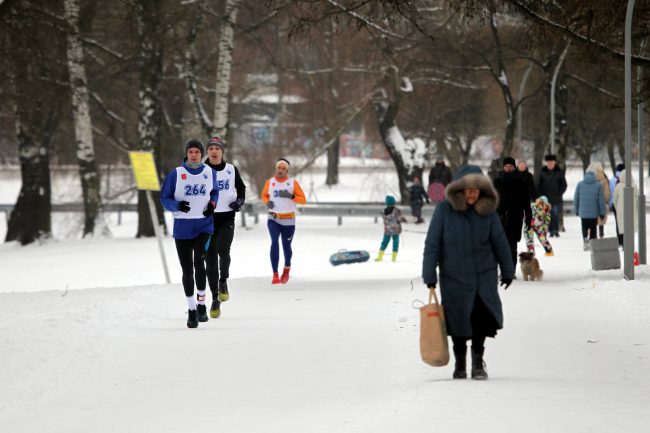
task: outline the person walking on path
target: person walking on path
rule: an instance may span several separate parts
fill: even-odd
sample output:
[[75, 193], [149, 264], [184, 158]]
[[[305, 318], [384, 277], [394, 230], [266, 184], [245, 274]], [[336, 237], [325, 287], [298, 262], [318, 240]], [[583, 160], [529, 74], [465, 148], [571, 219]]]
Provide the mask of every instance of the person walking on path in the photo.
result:
[[600, 215], [597, 222], [598, 228], [598, 238], [604, 238], [604, 227], [607, 221], [608, 217], [608, 212], [610, 199], [612, 194], [611, 193], [610, 184], [609, 180], [605, 174], [601, 163], [597, 162], [593, 164], [594, 171], [596, 178], [600, 183], [602, 187], [604, 200], [606, 204], [605, 214], [601, 219]]
[[[181, 166], [174, 169], [165, 177], [161, 191], [160, 200], [164, 208], [172, 212], [174, 216], [173, 235], [182, 271], [182, 282], [187, 302], [188, 310], [187, 328], [197, 328], [199, 323], [208, 321], [205, 303], [206, 273], [204, 262], [214, 228], [212, 214], [219, 200], [216, 172], [202, 163], [204, 148], [202, 143], [196, 139], [190, 139], [185, 146], [185, 159]], [[196, 282], [197, 300], [194, 299], [194, 288]]]
[[545, 256], [555, 256], [551, 245], [548, 239], [548, 228], [551, 218], [551, 206], [546, 196], [540, 196], [535, 202], [532, 207], [532, 221], [525, 233], [527, 247], [528, 251], [535, 254], [534, 239], [535, 234], [545, 250]]
[[579, 182], [574, 193], [574, 205], [576, 213], [581, 219], [581, 223], [583, 240], [583, 250], [589, 250], [589, 241], [597, 238], [597, 222], [598, 218], [604, 218], [606, 210], [602, 185], [597, 179], [592, 164], [586, 171], [582, 181]]
[[229, 300], [229, 292], [227, 282], [231, 260], [230, 251], [234, 235], [236, 213], [241, 209], [245, 202], [245, 192], [246, 188], [237, 168], [223, 159], [223, 154], [226, 146], [222, 139], [216, 136], [211, 138], [207, 144], [208, 159], [204, 163], [216, 172], [218, 189], [220, 198], [213, 212], [214, 233], [206, 257], [206, 269], [208, 281], [212, 295], [212, 303], [210, 309], [210, 317], [217, 318], [221, 315], [220, 303]]
[[[266, 181], [261, 195], [262, 201], [269, 207], [267, 225], [271, 239], [270, 259], [273, 273], [272, 284], [288, 283], [291, 266], [292, 251], [291, 244], [295, 234], [296, 214], [296, 204], [306, 204], [306, 197], [298, 181], [288, 176], [290, 165], [287, 159], [279, 158], [275, 166], [275, 176]], [[278, 276], [279, 256], [279, 240], [281, 236], [284, 256], [284, 267], [282, 275]]]
[[614, 204], [614, 192], [617, 184], [618, 184], [620, 177], [622, 171], [625, 170], [625, 166], [622, 162], [616, 166], [615, 172], [610, 181], [610, 196], [609, 207], [613, 214], [615, 219], [615, 225], [617, 237], [619, 240], [623, 238], [620, 235], [619, 228], [618, 219], [616, 211]]
[[435, 165], [431, 168], [428, 179], [429, 182], [427, 192], [433, 203], [437, 203], [443, 200], [445, 196], [445, 188], [452, 180], [452, 174], [451, 169], [447, 166], [442, 158], [438, 158], [435, 163]]
[[424, 282], [431, 291], [440, 283], [441, 302], [444, 307], [447, 331], [452, 338], [455, 361], [454, 379], [467, 378], [466, 365], [467, 341], [471, 339], [472, 366], [471, 377], [478, 380], [488, 379], [484, 361], [484, 345], [486, 337], [494, 337], [503, 326], [503, 313], [498, 291], [497, 265], [501, 270], [501, 283], [507, 290], [514, 277], [514, 269], [507, 239], [497, 213], [498, 196], [489, 178], [483, 174], [478, 166], [467, 165], [460, 168], [454, 179], [446, 188], [446, 198], [436, 208], [425, 239], [422, 276]]
[[557, 164], [556, 156], [552, 154], [545, 155], [546, 166], [542, 168], [539, 178], [537, 192], [540, 195], [545, 195], [548, 199], [551, 205], [551, 222], [549, 228], [550, 236], [559, 237], [560, 221], [563, 205], [563, 195], [567, 188], [567, 184], [565, 176], [563, 172]]
[[413, 184], [409, 187], [410, 205], [412, 214], [416, 219], [415, 223], [420, 224], [424, 222], [422, 218], [422, 210], [425, 199], [427, 203], [431, 203], [429, 197], [427, 193], [424, 189], [422, 185], [418, 176], [414, 176], [413, 180]]
[[613, 198], [614, 207], [618, 231], [617, 235], [620, 247], [624, 245], [624, 236], [627, 234], [633, 236], [637, 226], [637, 200], [638, 190], [636, 184], [632, 181], [633, 195], [633, 226], [631, 229], [625, 226], [624, 190], [626, 184], [625, 173], [625, 169], [623, 169], [620, 174], [618, 182], [614, 191]]
[[384, 253], [391, 239], [392, 239], [392, 261], [395, 262], [397, 257], [399, 246], [399, 238], [402, 231], [401, 220], [402, 222], [402, 215], [400, 210], [395, 206], [396, 202], [395, 196], [387, 195], [385, 198], [386, 207], [382, 213], [384, 232], [378, 255], [375, 261], [379, 262], [383, 260]]
[[529, 195], [530, 199], [530, 203], [534, 203], [537, 197], [537, 193], [536, 190], [534, 177], [528, 169], [527, 162], [524, 160], [520, 160], [517, 165], [518, 172], [524, 181], [526, 185]]
[[509, 157], [505, 157], [503, 161], [503, 170], [499, 172], [497, 176], [494, 180], [494, 186], [498, 194], [499, 200], [497, 211], [505, 232], [511, 251], [513, 266], [516, 270], [517, 258], [517, 245], [521, 239], [523, 225], [529, 227], [532, 220], [532, 212], [530, 202], [530, 197], [528, 189], [518, 170], [516, 170], [514, 158]]

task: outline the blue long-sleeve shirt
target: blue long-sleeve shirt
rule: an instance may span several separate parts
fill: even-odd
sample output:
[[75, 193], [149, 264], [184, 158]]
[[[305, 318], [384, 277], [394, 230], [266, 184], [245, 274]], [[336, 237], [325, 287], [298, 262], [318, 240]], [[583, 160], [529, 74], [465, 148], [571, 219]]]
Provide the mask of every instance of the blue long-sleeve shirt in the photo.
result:
[[[212, 215], [194, 219], [174, 219], [173, 236], [176, 239], [194, 239], [201, 233], [213, 233], [214, 227]], [[177, 179], [177, 172], [174, 168], [165, 178], [162, 186], [160, 198], [161, 203], [164, 208], [172, 212], [178, 212], [179, 201], [175, 198]], [[212, 176], [213, 189], [209, 193], [211, 202], [217, 203], [218, 195], [216, 173], [213, 169], [209, 169]], [[193, 175], [199, 175], [204, 169], [206, 165], [202, 165], [195, 169], [189, 168], [184, 161], [182, 167]]]

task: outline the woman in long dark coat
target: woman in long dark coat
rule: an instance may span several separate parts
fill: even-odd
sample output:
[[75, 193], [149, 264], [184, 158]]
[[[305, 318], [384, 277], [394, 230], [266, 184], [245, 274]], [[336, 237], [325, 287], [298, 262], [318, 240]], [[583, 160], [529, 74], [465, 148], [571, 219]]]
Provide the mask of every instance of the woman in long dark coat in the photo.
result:
[[[514, 278], [514, 268], [507, 239], [496, 211], [498, 203], [498, 197], [489, 178], [483, 175], [479, 167], [474, 165], [462, 166], [446, 190], [446, 198], [436, 208], [426, 237], [423, 262], [423, 281], [432, 291], [440, 283], [441, 301], [444, 306], [448, 334], [452, 337], [454, 354], [456, 361], [453, 377], [458, 379], [467, 377], [466, 368], [467, 340], [472, 339], [472, 379], [488, 379], [483, 359], [485, 338], [496, 336], [497, 330], [503, 328], [503, 315], [498, 290], [497, 265], [501, 266], [501, 284], [507, 288]], [[436, 271], [438, 265], [440, 269], [438, 278]]]

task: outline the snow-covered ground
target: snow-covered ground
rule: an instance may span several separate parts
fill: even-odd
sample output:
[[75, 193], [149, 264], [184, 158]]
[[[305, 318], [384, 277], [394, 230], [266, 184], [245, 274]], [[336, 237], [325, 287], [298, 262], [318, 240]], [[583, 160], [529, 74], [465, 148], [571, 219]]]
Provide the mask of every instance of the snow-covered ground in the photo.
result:
[[[425, 226], [406, 225], [398, 260], [332, 267], [327, 257], [341, 248], [377, 250], [382, 228], [370, 218], [346, 219], [340, 228], [334, 218], [301, 218], [295, 239], [292, 278], [287, 285], [271, 286], [268, 258], [268, 238], [264, 224], [237, 229], [232, 255], [231, 300], [223, 304], [223, 316], [191, 330], [185, 327], [185, 303], [173, 241], [165, 238], [164, 244], [173, 284], [165, 285], [155, 239], [133, 239], [135, 220], [127, 214], [121, 227], [112, 222], [114, 239], [56, 240], [40, 246], [0, 245], [0, 430], [11, 432], [164, 432], [171, 431], [270, 432], [375, 432], [444, 431], [449, 433], [479, 430], [486, 432], [643, 432], [650, 424], [650, 272], [647, 266], [636, 267], [636, 281], [623, 281], [621, 270], [591, 272], [589, 254], [582, 251], [577, 218], [566, 217], [567, 232], [552, 240], [556, 257], [539, 257], [547, 279], [539, 283], [516, 280], [508, 291], [501, 291], [506, 325], [496, 339], [487, 341], [486, 358], [490, 379], [485, 382], [451, 380], [452, 367], [430, 368], [418, 359], [418, 312], [411, 303], [428, 295], [419, 278]], [[57, 219], [57, 226], [68, 226], [72, 223]], [[615, 230], [610, 218], [607, 234]]]
[[[264, 220], [256, 226], [249, 217], [247, 230], [238, 226], [232, 251], [231, 300], [223, 304], [223, 316], [191, 330], [185, 327], [186, 307], [173, 240], [167, 237], [163, 244], [173, 283], [166, 285], [155, 239], [133, 239], [136, 228], [135, 214], [125, 213], [120, 226], [114, 213], [108, 216], [113, 238], [79, 239], [80, 215], [53, 214], [54, 239], [42, 245], [0, 244], [0, 432], [165, 432], [169, 431], [272, 432], [399, 432], [426, 431], [465, 432], [479, 429], [485, 432], [646, 432], [650, 421], [650, 268], [638, 266], [635, 281], [624, 281], [621, 270], [591, 271], [589, 253], [583, 251], [578, 218], [566, 216], [566, 232], [551, 240], [556, 256], [539, 258], [546, 277], [541, 283], [516, 280], [508, 291], [501, 290], [506, 326], [494, 340], [487, 341], [486, 360], [490, 378], [487, 382], [451, 380], [452, 365], [434, 369], [420, 362], [418, 347], [418, 313], [411, 304], [428, 296], [419, 276], [426, 226], [405, 225], [397, 262], [368, 263], [331, 267], [327, 258], [339, 249], [367, 249], [375, 256], [383, 229], [370, 218], [347, 218], [337, 227], [335, 218], [301, 217], [295, 238], [292, 280], [286, 285], [270, 285], [269, 242]], [[315, 170], [300, 177], [305, 191], [320, 201], [380, 201], [397, 179], [382, 165], [342, 170], [341, 185], [330, 189], [323, 185], [324, 172]], [[53, 188], [55, 202], [75, 201], [74, 175], [56, 177]], [[0, 203], [13, 202], [21, 184], [6, 171], [0, 173]], [[0, 239], [6, 235], [5, 215], [0, 212]], [[615, 234], [612, 217], [605, 234]], [[570, 190], [581, 177], [570, 175]]]

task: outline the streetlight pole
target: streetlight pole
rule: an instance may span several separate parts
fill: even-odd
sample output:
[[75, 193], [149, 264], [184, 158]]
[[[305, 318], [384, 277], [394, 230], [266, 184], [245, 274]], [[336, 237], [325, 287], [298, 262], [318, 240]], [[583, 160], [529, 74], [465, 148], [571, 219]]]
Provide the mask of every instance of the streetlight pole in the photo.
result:
[[556, 84], [559, 72], [560, 69], [567, 54], [571, 41], [570, 39], [561, 55], [554, 71], [551, 85], [550, 102], [550, 153], [555, 153], [555, 96]]
[[625, 46], [625, 58], [624, 62], [625, 70], [625, 168], [624, 206], [624, 277], [628, 280], [634, 280], [634, 266], [633, 262], [634, 242], [634, 214], [633, 203], [634, 197], [632, 183], [632, 153], [631, 149], [632, 145], [631, 141], [632, 133], [632, 121], [631, 50], [631, 32], [633, 12], [636, 0], [628, 0], [625, 25], [625, 32], [624, 36]]
[[[523, 118], [522, 114], [523, 108], [521, 102], [519, 103], [517, 113], [517, 141], [520, 147], [522, 143], [522, 126]], [[533, 63], [530, 62], [524, 74], [521, 82], [519, 88], [518, 99], [521, 101], [526, 84], [533, 67]]]
[[[639, 264], [647, 264], [646, 245], [646, 213], [645, 204], [646, 200], [644, 192], [644, 157], [645, 153], [644, 146], [644, 122], [645, 114], [644, 112], [645, 104], [642, 100], [637, 106], [638, 124], [638, 140], [639, 178], [638, 213], [638, 244]], [[643, 73], [643, 66], [637, 66], [637, 91], [640, 95], [642, 89]], [[641, 44], [640, 51], [642, 54], [645, 49], [647, 42], [647, 38], [644, 38]]]

